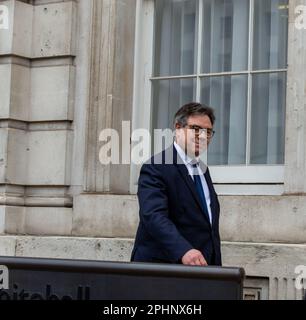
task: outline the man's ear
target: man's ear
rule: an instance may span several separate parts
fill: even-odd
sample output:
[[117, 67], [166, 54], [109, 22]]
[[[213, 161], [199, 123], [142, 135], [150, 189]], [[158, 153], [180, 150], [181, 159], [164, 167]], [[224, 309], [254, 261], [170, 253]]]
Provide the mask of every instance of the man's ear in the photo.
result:
[[174, 127], [174, 133], [173, 131], [174, 141], [177, 141], [177, 135], [179, 135], [179, 132], [177, 130], [181, 128], [181, 127], [177, 122]]

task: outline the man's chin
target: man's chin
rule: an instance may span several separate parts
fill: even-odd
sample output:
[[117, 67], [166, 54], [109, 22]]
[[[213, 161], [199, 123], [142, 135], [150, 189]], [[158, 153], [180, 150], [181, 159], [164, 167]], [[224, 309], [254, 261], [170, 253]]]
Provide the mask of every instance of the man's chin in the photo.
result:
[[199, 149], [193, 149], [192, 151], [191, 149], [188, 153], [188, 155], [192, 158], [199, 157], [200, 153], [201, 155], [201, 150]]
[[205, 152], [206, 152], [207, 149], [206, 146], [195, 146], [194, 148], [193, 148], [188, 149], [187, 147], [187, 154], [192, 158], [198, 157]]

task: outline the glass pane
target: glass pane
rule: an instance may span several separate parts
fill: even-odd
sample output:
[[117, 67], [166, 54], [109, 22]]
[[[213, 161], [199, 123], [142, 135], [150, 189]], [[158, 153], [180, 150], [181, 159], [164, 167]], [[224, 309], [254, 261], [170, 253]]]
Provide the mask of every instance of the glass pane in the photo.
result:
[[195, 79], [176, 79], [174, 80], [158, 80], [153, 81], [153, 121], [152, 125], [153, 129], [160, 129], [173, 128], [173, 122], [174, 116], [178, 109], [182, 106], [187, 103], [195, 100]]
[[197, 37], [196, 33], [197, 19], [197, 5], [198, 1], [194, 0], [155, 0], [155, 48], [154, 71], [154, 76], [164, 76], [194, 74], [196, 71], [196, 65]]
[[286, 73], [274, 73], [272, 74], [261, 74], [253, 76], [252, 101], [252, 113], [251, 117], [252, 121], [251, 128], [251, 164], [284, 164], [285, 120], [286, 83]]
[[175, 80], [161, 80], [153, 82], [153, 102], [152, 129], [169, 129], [165, 139], [160, 139], [160, 136], [156, 135], [156, 131], [152, 133], [153, 140], [152, 147], [152, 154], [156, 154], [168, 147], [173, 143], [173, 122], [175, 114], [180, 107], [187, 103], [195, 100], [195, 79], [177, 79]]
[[203, 79], [201, 83], [201, 102], [212, 107], [215, 111], [216, 121], [214, 127], [215, 133], [208, 151], [208, 163], [211, 165], [225, 165], [229, 164], [233, 165], [246, 164], [246, 130], [247, 108], [247, 76], [240, 75], [238, 76], [212, 77]]
[[203, 24], [202, 57], [202, 73], [208, 73], [247, 70], [248, 60], [248, 51], [249, 1], [243, 0], [204, 0]]
[[256, 0], [254, 3], [254, 33], [253, 56], [253, 69], [270, 69], [287, 68], [287, 45], [288, 23], [288, 1], [284, 0]]

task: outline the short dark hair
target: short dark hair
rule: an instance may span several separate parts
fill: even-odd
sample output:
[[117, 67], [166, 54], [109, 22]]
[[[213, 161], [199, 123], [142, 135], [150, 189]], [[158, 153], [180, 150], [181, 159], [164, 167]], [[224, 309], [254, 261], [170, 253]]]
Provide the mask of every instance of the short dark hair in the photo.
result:
[[191, 102], [182, 106], [176, 113], [174, 117], [174, 125], [179, 124], [182, 126], [186, 126], [187, 124], [188, 119], [190, 116], [205, 115], [209, 117], [212, 124], [213, 125], [214, 125], [215, 119], [214, 110], [210, 107], [204, 104], [199, 103], [195, 102]]

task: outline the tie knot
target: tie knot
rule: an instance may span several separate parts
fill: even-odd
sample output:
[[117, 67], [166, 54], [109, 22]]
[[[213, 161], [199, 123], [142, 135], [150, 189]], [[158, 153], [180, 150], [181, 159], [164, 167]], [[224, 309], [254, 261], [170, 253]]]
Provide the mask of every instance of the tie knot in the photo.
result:
[[194, 168], [197, 168], [199, 164], [199, 162], [197, 162], [196, 160], [191, 162], [191, 166]]
[[198, 176], [200, 174], [199, 171], [199, 163], [197, 162], [192, 164], [191, 163], [192, 169], [192, 175], [194, 176]]

